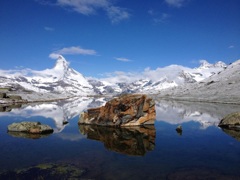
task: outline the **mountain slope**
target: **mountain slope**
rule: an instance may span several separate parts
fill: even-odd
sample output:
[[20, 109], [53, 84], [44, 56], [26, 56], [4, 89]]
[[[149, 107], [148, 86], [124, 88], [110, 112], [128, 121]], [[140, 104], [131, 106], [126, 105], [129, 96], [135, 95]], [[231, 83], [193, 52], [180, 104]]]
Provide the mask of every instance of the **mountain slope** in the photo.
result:
[[0, 86], [6, 86], [22, 88], [28, 90], [40, 93], [57, 93], [66, 94], [83, 95], [87, 95], [93, 93], [93, 88], [83, 76], [83, 75], [73, 69], [69, 67], [69, 63], [61, 56], [59, 56], [54, 67], [52, 69], [48, 69], [41, 71], [37, 71], [29, 69], [25, 69], [20, 71], [12, 70], [7, 71], [1, 70], [0, 73]]
[[216, 74], [226, 68], [226, 64], [220, 61], [215, 64], [211, 64], [206, 61], [201, 61], [200, 67], [192, 69], [187, 67], [185, 67], [178, 65], [172, 65], [162, 68], [158, 68], [155, 70], [146, 70], [141, 74], [131, 76], [121, 77], [113, 77], [106, 79], [93, 79], [89, 80], [90, 84], [94, 87], [95, 92], [102, 94], [106, 94], [133, 93], [151, 93], [155, 94], [165, 89], [180, 86], [180, 85], [192, 83], [200, 81], [215, 74]]
[[190, 68], [177, 65], [172, 65], [154, 70], [147, 68], [142, 73], [134, 74], [129, 73], [124, 76], [120, 74], [104, 79], [89, 78], [87, 79], [80, 73], [69, 67], [69, 63], [60, 55], [52, 69], [46, 69], [41, 71], [37, 71], [29, 69], [17, 70], [0, 70], [0, 87], [11, 87], [17, 91], [11, 92], [20, 95], [24, 99], [36, 101], [37, 100], [42, 100], [55, 99], [74, 96], [77, 95], [95, 95], [99, 94], [108, 95], [115, 95], [125, 93], [136, 93], [159, 94], [160, 97], [165, 97], [179, 99], [220, 102], [239, 102], [239, 93], [238, 89], [239, 83], [239, 79], [240, 60], [228, 66], [220, 61], [215, 64], [211, 64], [206, 61], [201, 61], [201, 65], [197, 68]]
[[168, 96], [169, 97], [175, 99], [189, 100], [196, 101], [214, 102], [229, 103], [233, 103], [240, 104], [240, 89], [239, 91], [240, 83], [240, 60], [237, 61], [229, 65], [226, 69], [203, 80], [202, 81], [191, 84], [186, 84], [177, 88], [168, 89], [168, 91], [162, 91], [159, 96], [164, 97]]

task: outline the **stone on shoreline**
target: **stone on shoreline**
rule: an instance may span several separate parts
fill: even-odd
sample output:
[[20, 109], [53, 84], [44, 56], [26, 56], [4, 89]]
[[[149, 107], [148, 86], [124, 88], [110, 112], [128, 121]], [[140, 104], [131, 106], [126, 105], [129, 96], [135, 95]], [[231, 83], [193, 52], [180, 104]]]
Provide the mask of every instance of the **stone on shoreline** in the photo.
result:
[[124, 95], [113, 99], [109, 101], [103, 106], [101, 107], [88, 109], [87, 112], [83, 112], [80, 116], [80, 118], [78, 122], [78, 124], [92, 124], [108, 126], [134, 126], [150, 124], [154, 124], [156, 116], [155, 105], [155, 103], [153, 99], [149, 98], [145, 95], [139, 94], [131, 94], [129, 95]]
[[17, 123], [13, 123], [8, 126], [8, 132], [21, 132], [33, 134], [44, 134], [53, 133], [53, 129], [50, 126], [42, 124], [39, 122], [28, 122], [24, 121], [24, 122]]

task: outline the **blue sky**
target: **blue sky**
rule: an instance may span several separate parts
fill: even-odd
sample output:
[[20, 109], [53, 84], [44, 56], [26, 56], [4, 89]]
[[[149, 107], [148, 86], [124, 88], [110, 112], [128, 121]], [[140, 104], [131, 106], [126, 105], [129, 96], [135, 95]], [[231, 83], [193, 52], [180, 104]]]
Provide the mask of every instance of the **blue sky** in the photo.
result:
[[240, 0], [234, 0], [123, 0], [1, 0], [0, 3], [0, 63], [1, 61], [0, 69], [30, 68], [37, 70], [42, 70], [54, 66], [56, 54], [61, 54], [70, 62], [72, 67], [86, 76], [99, 77], [105, 76], [108, 72], [140, 72], [147, 68], [154, 69], [172, 64], [176, 64], [191, 67], [197, 67], [199, 60], [206, 59], [212, 64], [220, 60], [228, 64], [240, 58]]

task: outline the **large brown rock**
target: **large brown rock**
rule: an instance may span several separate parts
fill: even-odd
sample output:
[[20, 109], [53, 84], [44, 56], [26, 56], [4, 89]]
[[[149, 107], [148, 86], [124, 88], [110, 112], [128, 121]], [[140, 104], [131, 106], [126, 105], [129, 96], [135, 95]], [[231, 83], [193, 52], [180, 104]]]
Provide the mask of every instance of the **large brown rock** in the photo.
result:
[[113, 99], [109, 101], [103, 106], [101, 107], [88, 109], [87, 112], [83, 112], [80, 116], [80, 120], [79, 118], [78, 124], [92, 124], [110, 126], [134, 126], [150, 124], [154, 124], [156, 116], [155, 106], [155, 102], [150, 98], [149, 99], [146, 95], [136, 94], [132, 94], [130, 95], [124, 95]]

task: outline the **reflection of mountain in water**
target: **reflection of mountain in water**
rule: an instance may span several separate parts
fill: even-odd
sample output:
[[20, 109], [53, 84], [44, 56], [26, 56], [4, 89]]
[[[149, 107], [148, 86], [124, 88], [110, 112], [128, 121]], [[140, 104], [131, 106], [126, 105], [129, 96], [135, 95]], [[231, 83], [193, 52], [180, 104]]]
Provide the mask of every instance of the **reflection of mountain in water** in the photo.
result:
[[[157, 120], [164, 121], [171, 124], [180, 124], [186, 122], [192, 121], [196, 121], [200, 123], [203, 128], [213, 125], [217, 125], [221, 119], [225, 116], [230, 113], [239, 111], [239, 105], [205, 103], [187, 102], [159, 100], [155, 100], [156, 102], [156, 110]], [[55, 123], [56, 127], [53, 132], [61, 132], [65, 127], [64, 123], [73, 118], [78, 116], [83, 111], [89, 108], [98, 107], [104, 105], [107, 100], [110, 99], [101, 98], [77, 97], [68, 100], [62, 101], [39, 104], [22, 105], [22, 106], [5, 107], [4, 112], [0, 112], [0, 117], [3, 116], [13, 116], [11, 117], [20, 116], [26, 118], [34, 117], [39, 116], [52, 119]]]
[[103, 142], [106, 148], [110, 150], [124, 154], [142, 156], [149, 151], [153, 150], [155, 146], [155, 142], [156, 132], [154, 126], [140, 127], [117, 128], [113, 127], [107, 127], [92, 125], [80, 125], [79, 128], [81, 133], [88, 136], [86, 137], [89, 139], [97, 140]]
[[225, 116], [230, 113], [239, 111], [240, 105], [228, 104], [207, 103], [195, 102], [180, 101], [176, 101], [158, 100], [160, 101], [156, 101], [156, 110], [157, 120], [164, 121], [171, 124], [179, 124], [191, 121], [195, 121], [200, 123], [202, 126], [202, 128], [206, 128], [210, 126], [215, 125], [217, 126], [220, 120]]
[[89, 106], [94, 106], [95, 102], [98, 105], [102, 103], [103, 103], [102, 99], [96, 99], [84, 97], [77, 97], [77, 98], [56, 102], [52, 102], [40, 104], [36, 104], [24, 105], [21, 108], [17, 109], [13, 109], [9, 112], [5, 112], [0, 114], [0, 116], [20, 116], [26, 118], [30, 118], [40, 116], [46, 118], [50, 118], [54, 120], [56, 125], [56, 129], [54, 129], [54, 132], [59, 132], [63, 130], [65, 126], [64, 123], [73, 118], [77, 116]]

